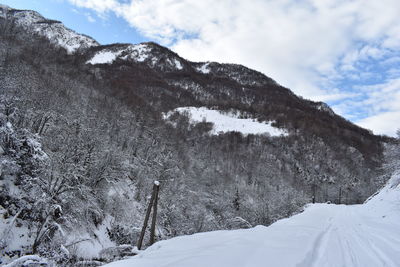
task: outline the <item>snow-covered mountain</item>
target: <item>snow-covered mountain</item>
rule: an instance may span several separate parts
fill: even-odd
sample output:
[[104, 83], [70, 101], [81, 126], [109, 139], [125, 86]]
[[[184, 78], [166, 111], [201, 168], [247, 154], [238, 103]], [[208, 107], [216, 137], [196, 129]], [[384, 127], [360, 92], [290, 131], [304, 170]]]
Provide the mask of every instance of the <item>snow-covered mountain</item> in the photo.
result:
[[24, 27], [27, 30], [49, 39], [53, 44], [65, 48], [70, 54], [80, 49], [87, 49], [87, 48], [99, 45], [99, 43], [90, 37], [76, 32], [66, 27], [59, 21], [46, 19], [37, 12], [30, 10], [17, 10], [4, 5], [0, 5], [0, 17], [4, 18], [13, 19], [17, 25]]
[[[156, 178], [161, 185], [157, 224], [157, 240], [206, 231], [246, 228], [258, 225], [267, 225], [298, 212], [303, 205], [312, 201], [353, 204], [362, 203], [387, 180], [384, 175], [385, 148], [392, 140], [372, 133], [355, 125], [334, 113], [326, 104], [303, 99], [264, 74], [241, 65], [212, 62], [190, 62], [167, 48], [154, 43], [100, 45], [91, 38], [66, 29], [60, 22], [48, 20], [33, 11], [16, 10], [2, 6], [0, 12], [0, 249], [6, 255], [0, 261], [10, 262], [20, 255], [35, 253], [66, 266], [82, 266], [86, 260], [99, 259], [104, 263], [111, 260], [104, 255], [110, 247], [127, 248], [126, 244], [136, 243], [147, 205], [149, 192]], [[304, 214], [316, 209], [321, 211], [337, 207], [321, 204], [310, 207]], [[243, 233], [263, 233], [265, 228], [258, 227]], [[260, 244], [260, 239], [248, 242]], [[319, 230], [309, 235], [319, 235]]]
[[260, 226], [251, 229], [230, 231], [218, 231], [179, 237], [157, 243], [130, 259], [112, 263], [104, 266], [111, 267], [165, 267], [169, 266], [180, 267], [262, 267], [266, 266], [277, 267], [336, 267], [340, 266], [353, 267], [398, 267], [400, 262], [400, 172], [397, 172], [380, 192], [361, 205], [309, 204], [302, 213], [286, 219], [280, 220], [268, 227]]

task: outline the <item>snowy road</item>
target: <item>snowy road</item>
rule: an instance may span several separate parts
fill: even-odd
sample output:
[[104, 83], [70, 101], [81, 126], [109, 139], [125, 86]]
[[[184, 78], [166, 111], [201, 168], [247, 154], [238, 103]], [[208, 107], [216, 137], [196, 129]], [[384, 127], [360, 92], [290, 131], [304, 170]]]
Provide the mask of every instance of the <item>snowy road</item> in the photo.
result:
[[246, 267], [256, 267], [260, 266], [283, 267], [376, 267], [383, 266], [400, 267], [400, 185], [400, 174], [393, 177], [387, 186], [378, 194], [365, 204], [348, 206], [343, 205], [323, 204], [309, 205], [304, 212], [290, 218], [279, 221], [268, 227], [258, 226], [248, 230], [221, 231], [211, 232], [179, 237], [164, 241], [158, 242], [139, 255], [127, 260], [111, 263], [107, 267]]

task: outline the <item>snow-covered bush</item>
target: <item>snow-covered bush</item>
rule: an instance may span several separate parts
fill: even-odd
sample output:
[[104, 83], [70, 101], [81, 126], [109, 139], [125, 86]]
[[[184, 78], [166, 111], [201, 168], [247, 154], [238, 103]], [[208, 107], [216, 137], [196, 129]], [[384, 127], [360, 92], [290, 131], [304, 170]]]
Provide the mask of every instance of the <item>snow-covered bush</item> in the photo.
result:
[[51, 266], [47, 260], [37, 255], [25, 255], [3, 266], [6, 267], [40, 267]]

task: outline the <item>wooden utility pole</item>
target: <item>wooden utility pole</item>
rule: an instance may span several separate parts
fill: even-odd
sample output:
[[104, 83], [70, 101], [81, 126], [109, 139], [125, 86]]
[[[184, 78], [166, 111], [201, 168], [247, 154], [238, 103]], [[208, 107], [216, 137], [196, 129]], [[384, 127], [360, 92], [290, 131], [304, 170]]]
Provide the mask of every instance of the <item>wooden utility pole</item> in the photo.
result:
[[315, 204], [316, 200], [316, 185], [315, 176], [313, 180], [312, 191], [312, 203]]
[[157, 210], [158, 198], [159, 188], [159, 184], [157, 181], [157, 184], [155, 182], [156, 187], [155, 188], [155, 196], [153, 210], [153, 214], [151, 226], [150, 233], [150, 245], [154, 244], [155, 238], [155, 228], [156, 224]]
[[[155, 224], [157, 209], [158, 195], [160, 183], [156, 180], [153, 185], [153, 189], [149, 204], [146, 213], [145, 218], [141, 232], [139, 239], [137, 243], [137, 248], [140, 250], [142, 246], [143, 241], [146, 229], [147, 229], [149, 219], [152, 207], [154, 206], [153, 216], [151, 229], [150, 244], [153, 241], [154, 244], [154, 238]], [[153, 200], [157, 199], [156, 200], [156, 201]]]

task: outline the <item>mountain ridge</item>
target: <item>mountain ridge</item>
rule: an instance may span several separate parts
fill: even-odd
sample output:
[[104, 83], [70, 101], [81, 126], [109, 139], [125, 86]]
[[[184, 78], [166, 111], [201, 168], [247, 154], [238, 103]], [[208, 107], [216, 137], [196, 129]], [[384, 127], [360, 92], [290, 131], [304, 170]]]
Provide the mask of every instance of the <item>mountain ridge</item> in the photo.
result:
[[[264, 80], [265, 83], [275, 83], [283, 89], [288, 90], [291, 94], [295, 95], [291, 90], [280, 85], [274, 80], [263, 73], [240, 64], [223, 63], [213, 62], [195, 62], [189, 61], [180, 56], [175, 52], [166, 47], [160, 45], [152, 41], [135, 44], [129, 43], [115, 43], [103, 45], [100, 44], [91, 37], [82, 33], [78, 33], [66, 27], [59, 21], [46, 19], [38, 12], [31, 10], [22, 10], [14, 9], [5, 5], [0, 6], [0, 10], [2, 9], [2, 15], [6, 17], [8, 13], [15, 14], [13, 13], [33, 14], [36, 19], [19, 22], [21, 24], [27, 26], [30, 24], [51, 23], [60, 24], [65, 31], [73, 33], [72, 37], [67, 36], [67, 39], [71, 37], [72, 45], [67, 45], [68, 41], [62, 41], [52, 40], [54, 37], [56, 40], [59, 34], [55, 34], [51, 37], [41, 32], [43, 30], [34, 29], [33, 31], [42, 34], [55, 44], [65, 48], [70, 53], [78, 52], [76, 50], [82, 50], [83, 55], [92, 50], [99, 52], [106, 49], [117, 47], [124, 47], [144, 45], [154, 47], [157, 52], [161, 51], [162, 54], [166, 54], [183, 61], [187, 67], [189, 64], [192, 69], [197, 69], [199, 73], [207, 74], [211, 72], [208, 70], [204, 73], [204, 71], [199, 71], [203, 66], [212, 67], [214, 66], [214, 71], [219, 67], [228, 67], [232, 69], [237, 69], [236, 72], [241, 72], [246, 71], [252, 78], [256, 77], [260, 80]], [[311, 106], [320, 110], [325, 111], [331, 115], [339, 116], [346, 121], [361, 129], [363, 128], [338, 115], [324, 102], [307, 100]], [[153, 68], [155, 66], [157, 62], [153, 62]], [[81, 44], [81, 46], [77, 46], [77, 42]], [[20, 21], [21, 19], [17, 17], [17, 21]], [[241, 84], [245, 86], [250, 84]], [[78, 37], [74, 36], [75, 33]], [[84, 40], [78, 40], [82, 38]], [[179, 68], [177, 69], [181, 70], [183, 69]], [[364, 129], [370, 132], [370, 130]], [[65, 32], [63, 31], [61, 35]]]
[[[110, 48], [119, 47], [125, 47], [142, 45], [146, 45], [154, 47], [159, 50], [182, 60], [189, 64], [193, 68], [200, 68], [205, 65], [210, 66], [225, 66], [234, 67], [240, 69], [244, 69], [249, 72], [254, 76], [255, 75], [269, 82], [275, 83], [277, 82], [263, 73], [246, 67], [246, 66], [239, 64], [226, 63], [208, 62], [195, 62], [189, 61], [185, 59], [180, 56], [175, 52], [166, 47], [160, 45], [154, 42], [144, 42], [136, 44], [130, 43], [115, 43], [103, 45], [100, 44], [91, 37], [87, 35], [80, 33], [76, 33], [75, 31], [68, 28], [63, 25], [62, 22], [55, 20], [50, 20], [45, 18], [39, 13], [35, 11], [31, 10], [24, 10], [14, 9], [5, 5], [1, 5], [0, 9], [2, 9], [2, 16], [7, 16], [10, 12], [13, 16], [13, 14], [18, 13], [22, 13], [26, 15], [30, 15], [34, 17], [31, 20], [27, 19], [27, 21], [19, 21], [22, 19], [17, 16], [17, 21], [21, 24], [27, 26], [31, 24], [50, 23], [50, 24], [54, 23], [59, 24], [68, 31], [75, 33], [80, 36], [90, 39], [95, 44], [91, 44], [88, 46], [84, 45], [80, 47], [76, 48], [70, 48], [56, 41], [55, 44], [65, 48], [69, 53], [75, 52], [79, 49], [90, 50], [90, 48], [97, 51]], [[313, 102], [317, 105], [324, 102]], [[52, 38], [44, 34], [48, 38], [51, 40]], [[37, 32], [40, 32], [40, 30], [33, 30]], [[330, 113], [334, 112], [330, 108]], [[327, 103], [324, 103], [325, 108], [326, 107]]]

